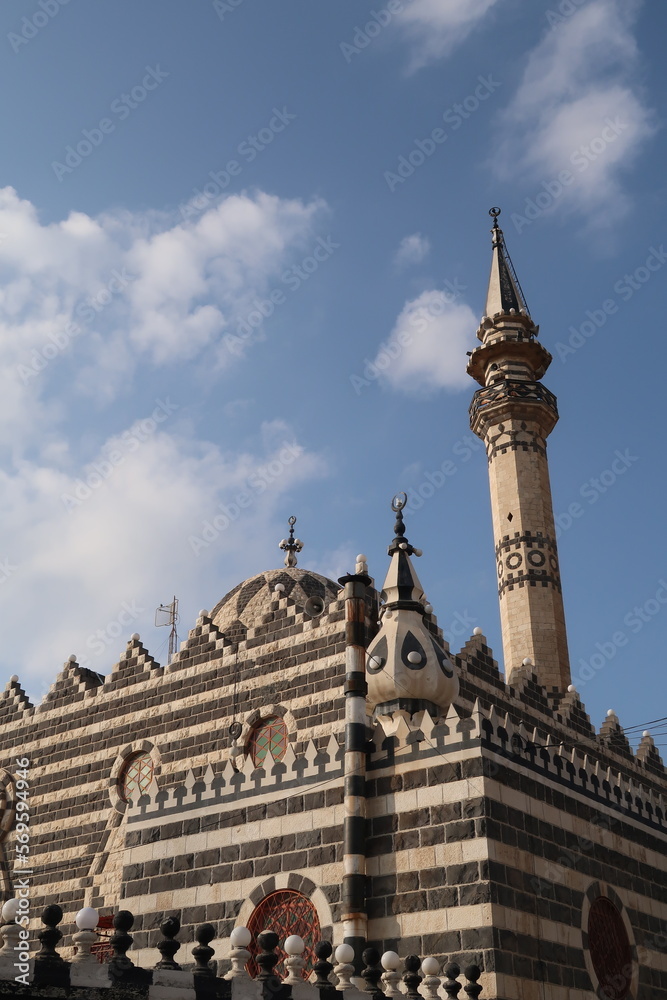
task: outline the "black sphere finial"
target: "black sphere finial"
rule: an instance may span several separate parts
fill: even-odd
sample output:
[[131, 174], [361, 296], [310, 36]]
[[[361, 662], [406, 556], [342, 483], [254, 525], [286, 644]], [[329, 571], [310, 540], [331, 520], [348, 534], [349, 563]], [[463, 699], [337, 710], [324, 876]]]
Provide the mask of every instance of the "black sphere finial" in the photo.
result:
[[260, 969], [256, 979], [270, 987], [277, 989], [280, 985], [280, 981], [273, 970], [280, 960], [279, 956], [274, 952], [280, 940], [278, 935], [271, 931], [264, 931], [258, 935], [257, 942], [262, 950], [256, 955], [256, 962]]
[[329, 958], [333, 951], [331, 943], [327, 941], [320, 941], [315, 948], [315, 954], [317, 958], [313, 968], [316, 975], [315, 985], [319, 988], [330, 987], [329, 977], [334, 967]]
[[478, 983], [481, 973], [479, 966], [472, 964], [465, 968], [464, 973], [468, 981], [464, 987], [464, 991], [470, 1000], [477, 1000], [482, 990], [482, 986]]
[[368, 947], [362, 953], [362, 959], [365, 964], [365, 968], [361, 971], [361, 976], [364, 980], [366, 984], [366, 992], [371, 994], [375, 1000], [382, 1000], [384, 993], [379, 985], [383, 972], [380, 962], [381, 958], [380, 953], [375, 947]]
[[460, 974], [460, 968], [458, 964], [450, 962], [444, 967], [444, 973], [446, 980], [443, 984], [448, 1000], [457, 1000], [462, 985], [457, 981]]
[[215, 973], [210, 967], [209, 963], [214, 954], [214, 949], [210, 947], [210, 941], [214, 939], [216, 934], [216, 929], [211, 923], [205, 923], [200, 925], [196, 928], [195, 935], [197, 945], [192, 949], [192, 953], [195, 959], [196, 967], [192, 972], [196, 976], [210, 978], [215, 978]]
[[174, 956], [181, 946], [175, 939], [180, 930], [180, 920], [175, 916], [169, 916], [161, 925], [160, 929], [163, 935], [163, 939], [157, 945], [161, 955], [161, 960], [157, 963], [156, 968], [158, 969], [181, 970], [180, 965], [174, 960]]

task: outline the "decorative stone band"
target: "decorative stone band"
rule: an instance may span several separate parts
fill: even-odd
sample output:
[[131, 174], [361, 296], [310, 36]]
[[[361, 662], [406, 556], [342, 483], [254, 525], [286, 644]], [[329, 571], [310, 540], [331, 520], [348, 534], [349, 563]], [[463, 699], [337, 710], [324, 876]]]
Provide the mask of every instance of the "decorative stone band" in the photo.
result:
[[543, 457], [547, 455], [546, 441], [542, 433], [538, 430], [529, 428], [523, 420], [518, 427], [507, 427], [503, 424], [496, 425], [494, 430], [488, 432], [485, 440], [487, 457], [489, 464], [499, 455], [520, 451], [536, 453]]
[[519, 379], [503, 379], [475, 392], [469, 410], [471, 430], [483, 437], [488, 427], [504, 416], [523, 415], [530, 418], [531, 412], [539, 407], [548, 411], [546, 433], [550, 432], [558, 419], [557, 398], [541, 382]]
[[561, 593], [561, 584], [557, 548], [555, 540], [545, 535], [526, 531], [522, 533], [517, 532], [512, 536], [506, 535], [495, 545], [498, 580], [498, 592], [501, 600], [506, 591], [512, 591], [517, 587], [534, 586], [551, 587]]

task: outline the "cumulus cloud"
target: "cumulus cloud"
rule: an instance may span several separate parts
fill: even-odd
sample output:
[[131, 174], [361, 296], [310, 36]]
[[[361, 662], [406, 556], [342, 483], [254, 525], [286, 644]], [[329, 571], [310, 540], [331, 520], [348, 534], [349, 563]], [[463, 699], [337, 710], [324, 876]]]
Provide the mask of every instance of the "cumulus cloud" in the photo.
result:
[[404, 306], [388, 339], [380, 348], [373, 362], [373, 371], [384, 382], [393, 388], [409, 392], [427, 392], [439, 389], [459, 390], [469, 385], [469, 378], [466, 374], [466, 353], [478, 324], [474, 314], [468, 305], [460, 301], [449, 291], [427, 290]]
[[[283, 497], [301, 483], [329, 473], [324, 457], [306, 450], [280, 418], [245, 428], [243, 448], [219, 445], [198, 434], [190, 403], [203, 373], [213, 368], [222, 340], [251, 309], [254, 298], [279, 283], [283, 270], [310, 248], [321, 203], [282, 199], [259, 192], [228, 197], [186, 222], [160, 213], [119, 212], [94, 218], [74, 211], [65, 220], [43, 224], [35, 207], [8, 187], [0, 192], [0, 508], [4, 541], [0, 546], [0, 605], [4, 623], [2, 662], [7, 676], [16, 672], [32, 695], [40, 698], [71, 651], [90, 668], [107, 673], [133, 632], [141, 632], [154, 652], [160, 641], [153, 629], [154, 608], [177, 594], [184, 602], [213, 605], [229, 587], [266, 565], [266, 535], [279, 539], [285, 514]], [[169, 386], [157, 399], [149, 385]]]
[[[307, 243], [323, 203], [281, 199], [264, 193], [233, 195], [211, 206], [192, 221], [182, 222], [158, 213], [104, 215], [96, 219], [75, 211], [62, 221], [43, 225], [34, 206], [8, 187], [0, 191], [0, 435], [12, 424], [28, 432], [44, 422], [46, 389], [67, 357], [76, 354], [73, 391], [112, 399], [139, 363], [161, 366], [195, 358], [205, 350], [221, 365], [233, 363], [236, 353], [224, 349], [223, 336], [234, 335], [253, 307], [253, 301], [270, 287], [294, 253]], [[240, 340], [245, 350], [261, 332], [253, 329]]]
[[[5, 630], [3, 658], [8, 673], [17, 672], [32, 695], [41, 697], [71, 651], [80, 663], [100, 672], [108, 672], [132, 632], [139, 632], [154, 652], [162, 638], [153, 631], [153, 614], [157, 604], [199, 592], [212, 607], [229, 587], [249, 575], [247, 567], [265, 563], [265, 538], [280, 531], [274, 521], [283, 519], [282, 497], [301, 483], [328, 474], [324, 457], [303, 448], [288, 425], [278, 420], [263, 426], [257, 449], [238, 453], [192, 437], [181, 424], [175, 400], [163, 399], [146, 406], [146, 415], [106, 440], [95, 458], [73, 471], [63, 471], [53, 455], [53, 464], [22, 461], [16, 470], [0, 472], [0, 505], [6, 542], [0, 553], [0, 604], [3, 620], [12, 625]], [[20, 666], [10, 660], [20, 656]]]
[[[521, 82], [501, 121], [503, 140], [493, 160], [502, 177], [516, 176], [517, 169], [537, 185], [532, 198], [546, 211], [566, 208], [584, 213], [594, 225], [607, 215], [610, 201], [614, 200], [614, 218], [630, 206], [622, 186], [623, 174], [638, 156], [645, 141], [655, 130], [652, 114], [631, 78], [639, 56], [632, 27], [640, 4], [634, 0], [592, 0], [576, 13], [553, 26], [531, 54]], [[554, 181], [563, 170], [572, 178], [560, 186]]]
[[421, 263], [429, 253], [431, 248], [430, 241], [420, 233], [414, 233], [403, 238], [400, 243], [394, 258], [394, 262], [397, 268], [401, 269]]
[[398, 21], [405, 31], [411, 47], [410, 71], [416, 71], [434, 59], [448, 56], [462, 43], [498, 0], [412, 0], [398, 15]]

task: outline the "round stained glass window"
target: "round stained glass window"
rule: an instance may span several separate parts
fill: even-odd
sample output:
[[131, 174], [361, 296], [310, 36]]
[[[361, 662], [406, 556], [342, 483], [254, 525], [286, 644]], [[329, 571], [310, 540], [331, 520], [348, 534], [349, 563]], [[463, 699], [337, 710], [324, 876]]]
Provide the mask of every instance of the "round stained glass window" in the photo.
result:
[[130, 800], [136, 801], [141, 795], [146, 794], [153, 778], [154, 768], [152, 759], [149, 753], [142, 752], [133, 755], [128, 759], [121, 773], [119, 781], [121, 798], [126, 802]]
[[630, 992], [633, 969], [632, 949], [622, 917], [618, 909], [610, 899], [600, 895], [591, 905], [588, 921], [588, 942], [591, 961], [599, 982], [598, 994], [610, 1000], [626, 1000]]
[[248, 748], [253, 760], [255, 767], [271, 766], [274, 760], [282, 760], [287, 749], [288, 737], [287, 728], [282, 718], [272, 717], [261, 722], [251, 733]]
[[301, 957], [305, 963], [303, 973], [304, 979], [309, 977], [316, 959], [314, 950], [320, 939], [320, 925], [316, 910], [311, 902], [302, 894], [293, 890], [279, 890], [268, 895], [261, 901], [253, 912], [248, 922], [248, 928], [253, 935], [249, 950], [252, 956], [247, 967], [249, 973], [254, 979], [259, 971], [255, 956], [261, 951], [256, 938], [264, 931], [272, 931], [278, 935], [279, 943], [277, 950], [280, 960], [275, 969], [277, 975], [281, 977], [285, 975], [284, 959], [286, 955], [282, 947], [286, 938], [292, 935], [298, 935], [304, 940], [305, 948]]

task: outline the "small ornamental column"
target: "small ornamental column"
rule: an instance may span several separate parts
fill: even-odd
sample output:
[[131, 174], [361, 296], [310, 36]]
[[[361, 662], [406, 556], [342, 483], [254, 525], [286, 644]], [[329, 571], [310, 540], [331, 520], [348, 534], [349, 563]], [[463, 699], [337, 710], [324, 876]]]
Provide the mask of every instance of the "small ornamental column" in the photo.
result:
[[367, 589], [371, 582], [365, 556], [358, 555], [354, 573], [340, 578], [339, 582], [344, 588], [346, 623], [345, 733], [344, 784], [344, 870], [342, 892], [342, 913], [344, 941], [354, 949], [356, 969], [361, 970], [361, 959], [367, 936], [365, 831], [366, 809], [365, 783], [366, 779], [366, 696], [367, 690], [365, 663], [367, 639], [365, 626]]
[[41, 943], [41, 948], [35, 959], [34, 970], [33, 987], [45, 986], [70, 988], [70, 965], [59, 954], [56, 950], [57, 944], [61, 941], [63, 936], [57, 925], [62, 921], [63, 913], [61, 907], [56, 904], [50, 904], [43, 910], [42, 921], [46, 928], [39, 933], [38, 937]]

